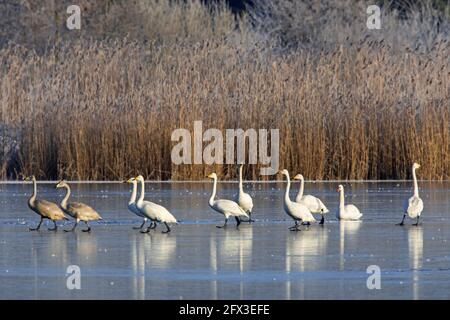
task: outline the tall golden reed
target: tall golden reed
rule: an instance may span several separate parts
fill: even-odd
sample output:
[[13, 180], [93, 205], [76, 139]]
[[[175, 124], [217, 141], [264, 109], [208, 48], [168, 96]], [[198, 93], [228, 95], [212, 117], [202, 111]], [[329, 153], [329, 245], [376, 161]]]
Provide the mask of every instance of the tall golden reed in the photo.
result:
[[[281, 53], [258, 45], [253, 32], [246, 23], [237, 23], [227, 9], [223, 14], [222, 29], [211, 27], [207, 36], [189, 41], [161, 41], [157, 36], [145, 43], [120, 37], [103, 41], [84, 39], [59, 43], [43, 55], [13, 43], [0, 50], [0, 124], [10, 132], [16, 146], [12, 152], [0, 152], [0, 178], [16, 178], [20, 174], [36, 174], [39, 178], [56, 179], [122, 179], [138, 172], [151, 179], [197, 180], [213, 169], [226, 178], [236, 178], [236, 167], [228, 165], [211, 168], [205, 165], [172, 165], [170, 133], [177, 128], [192, 129], [194, 120], [203, 120], [204, 128], [280, 128], [280, 166], [303, 174], [310, 179], [396, 179], [409, 177], [411, 164], [415, 161], [422, 163], [420, 175], [423, 179], [450, 179], [450, 69], [448, 44], [437, 45], [428, 55], [411, 51], [399, 54], [383, 44], [364, 42], [349, 46], [337, 45], [331, 48], [298, 48]], [[247, 179], [266, 179], [259, 176], [259, 168], [256, 164], [247, 170]], [[203, 30], [196, 24], [189, 33], [200, 34]], [[214, 36], [215, 28], [224, 36]]]

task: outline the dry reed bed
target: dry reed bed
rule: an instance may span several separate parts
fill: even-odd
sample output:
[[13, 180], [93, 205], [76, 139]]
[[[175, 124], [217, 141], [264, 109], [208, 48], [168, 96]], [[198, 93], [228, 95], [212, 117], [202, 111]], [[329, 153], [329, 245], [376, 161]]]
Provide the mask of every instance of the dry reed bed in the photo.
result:
[[[296, 50], [282, 56], [262, 51], [250, 51], [221, 40], [200, 42], [194, 45], [169, 44], [165, 45], [131, 43], [125, 40], [107, 43], [83, 41], [41, 56], [16, 46], [9, 46], [0, 52], [0, 97], [1, 105], [0, 122], [16, 132], [18, 151], [0, 155], [0, 176], [4, 178], [33, 173], [41, 178], [94, 179], [121, 179], [139, 172], [151, 179], [203, 179], [205, 173], [214, 169], [227, 178], [235, 178], [235, 167], [226, 165], [213, 168], [204, 165], [178, 166], [170, 164], [171, 134], [175, 128], [192, 128], [194, 120], [203, 120], [204, 128], [280, 128], [280, 166], [302, 174], [311, 179], [365, 179], [408, 178], [413, 160], [422, 163], [420, 177], [424, 179], [449, 179], [450, 172], [450, 98], [448, 46], [440, 46], [430, 54], [394, 54], [382, 46], [341, 47], [330, 51]], [[260, 179], [258, 166], [252, 166], [246, 171], [247, 178]]]

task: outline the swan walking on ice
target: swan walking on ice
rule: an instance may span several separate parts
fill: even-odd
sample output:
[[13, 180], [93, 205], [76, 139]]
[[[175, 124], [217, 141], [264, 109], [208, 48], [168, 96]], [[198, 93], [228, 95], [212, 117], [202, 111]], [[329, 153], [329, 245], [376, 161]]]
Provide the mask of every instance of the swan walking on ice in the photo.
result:
[[133, 227], [133, 229], [142, 229], [147, 221], [147, 218], [141, 213], [137, 207], [136, 203], [137, 191], [137, 181], [135, 178], [131, 178], [123, 182], [132, 184], [133, 189], [128, 203], [128, 209], [133, 213], [139, 217], [144, 219], [143, 220], [142, 225]]
[[252, 199], [250, 195], [244, 192], [243, 187], [243, 180], [242, 175], [243, 165], [242, 163], [239, 167], [239, 192], [235, 200], [244, 211], [248, 214], [249, 218], [248, 222], [250, 223], [255, 221], [251, 218], [253, 203]]
[[323, 225], [325, 220], [324, 218], [324, 214], [330, 212], [320, 199], [311, 195], [303, 195], [304, 191], [304, 179], [303, 175], [299, 174], [298, 174], [292, 179], [295, 180], [300, 180], [301, 182], [299, 191], [296, 197], [295, 202], [300, 203], [306, 206], [311, 212], [312, 213], [319, 213], [321, 216], [321, 220], [318, 224]]
[[286, 177], [287, 183], [284, 199], [284, 209], [287, 214], [295, 221], [295, 225], [289, 229], [292, 231], [300, 231], [298, 224], [298, 221], [303, 221], [301, 222], [309, 226], [311, 222], [316, 221], [308, 208], [303, 204], [291, 201], [289, 196], [290, 186], [290, 181], [289, 172], [285, 169], [278, 172]]
[[40, 216], [40, 221], [36, 228], [29, 228], [30, 231], [38, 231], [44, 219], [49, 219], [54, 223], [54, 227], [47, 230], [52, 231], [57, 231], [57, 226], [56, 221], [63, 220], [68, 220], [64, 213], [58, 205], [52, 202], [45, 200], [40, 200], [36, 199], [37, 195], [37, 184], [35, 176], [25, 177], [24, 181], [33, 181], [33, 193], [29, 199], [28, 204], [29, 208]]
[[207, 176], [207, 178], [213, 179], [213, 190], [211, 196], [209, 200], [209, 206], [214, 210], [224, 215], [225, 219], [224, 225], [215, 227], [220, 228], [225, 228], [227, 225], [229, 217], [234, 217], [237, 223], [237, 227], [240, 225], [241, 221], [239, 217], [242, 216], [249, 218], [248, 214], [235, 202], [231, 200], [220, 199], [218, 200], [214, 200], [216, 195], [217, 187], [217, 177], [216, 173], [212, 173]]
[[144, 176], [140, 175], [134, 179], [140, 182], [141, 186], [141, 193], [136, 205], [139, 211], [146, 217], [152, 221], [152, 224], [144, 231], [140, 231], [143, 233], [148, 233], [152, 229], [156, 228], [156, 222], [164, 223], [166, 230], [161, 233], [169, 233], [171, 230], [169, 224], [176, 224], [178, 223], [175, 217], [164, 207], [155, 203], [148, 201], [144, 201], [145, 191], [145, 182], [143, 177]]
[[414, 188], [414, 195], [404, 202], [403, 215], [402, 221], [397, 225], [404, 225], [404, 221], [407, 213], [411, 219], [417, 219], [417, 222], [412, 225], [418, 226], [419, 222], [420, 216], [423, 210], [423, 202], [419, 195], [418, 184], [416, 174], [416, 169], [420, 169], [420, 165], [418, 163], [414, 163], [412, 167], [412, 171]]
[[363, 215], [356, 206], [352, 204], [346, 205], [345, 204], [344, 187], [341, 185], [339, 185], [336, 191], [340, 193], [340, 204], [338, 209], [336, 213], [336, 216], [338, 220], [359, 220], [362, 216]]
[[78, 223], [81, 221], [85, 222], [88, 228], [81, 231], [90, 233], [91, 229], [88, 222], [91, 221], [102, 220], [102, 218], [94, 209], [87, 205], [83, 203], [77, 202], [72, 202], [68, 203], [68, 200], [71, 194], [71, 190], [68, 184], [64, 181], [60, 181], [56, 186], [56, 188], [66, 188], [66, 194], [62, 201], [61, 200], [60, 206], [65, 213], [76, 219], [76, 221], [72, 229], [63, 231], [67, 232], [74, 231]]

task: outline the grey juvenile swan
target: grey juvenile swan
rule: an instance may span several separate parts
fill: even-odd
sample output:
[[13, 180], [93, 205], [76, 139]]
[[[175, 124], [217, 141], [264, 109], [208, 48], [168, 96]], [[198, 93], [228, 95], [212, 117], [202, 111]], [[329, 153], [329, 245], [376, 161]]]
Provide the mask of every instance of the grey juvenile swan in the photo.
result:
[[67, 190], [65, 196], [61, 202], [60, 205], [64, 212], [76, 219], [76, 221], [72, 229], [68, 230], [63, 230], [67, 232], [74, 231], [77, 225], [80, 221], [84, 221], [88, 228], [81, 231], [85, 232], [90, 232], [91, 229], [88, 223], [90, 221], [102, 220], [102, 218], [94, 209], [87, 205], [82, 203], [77, 202], [73, 202], [67, 203], [71, 193], [71, 189], [67, 183], [61, 180], [56, 186], [56, 188], [64, 188]]
[[53, 231], [57, 231], [57, 226], [56, 221], [63, 220], [68, 220], [64, 213], [57, 204], [46, 200], [40, 200], [36, 199], [37, 195], [37, 185], [35, 175], [24, 178], [24, 181], [33, 181], [33, 193], [29, 199], [28, 204], [29, 208], [40, 216], [40, 222], [36, 228], [29, 228], [30, 231], [38, 231], [44, 219], [48, 219], [54, 222], [54, 228], [47, 230]]

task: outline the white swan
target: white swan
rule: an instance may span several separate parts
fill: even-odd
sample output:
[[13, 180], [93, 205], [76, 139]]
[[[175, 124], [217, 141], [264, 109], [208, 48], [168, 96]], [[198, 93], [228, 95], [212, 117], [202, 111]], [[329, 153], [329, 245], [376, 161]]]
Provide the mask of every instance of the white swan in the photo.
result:
[[235, 217], [238, 227], [241, 222], [239, 217], [242, 216], [249, 218], [248, 214], [235, 202], [231, 200], [220, 199], [218, 200], [214, 200], [216, 195], [217, 185], [217, 177], [216, 173], [212, 173], [207, 176], [207, 178], [213, 179], [214, 183], [213, 184], [213, 189], [212, 194], [209, 200], [209, 206], [214, 210], [224, 215], [225, 219], [224, 225], [220, 226], [215, 226], [218, 228], [222, 228], [226, 227], [229, 217], [231, 216]]
[[140, 182], [141, 186], [141, 193], [139, 198], [137, 202], [136, 201], [136, 206], [141, 213], [153, 222], [145, 231], [140, 231], [143, 233], [148, 233], [152, 229], [156, 227], [156, 222], [164, 223], [167, 229], [166, 231], [163, 231], [163, 233], [167, 233], [171, 231], [171, 230], [168, 224], [172, 223], [176, 224], [177, 222], [176, 218], [165, 208], [162, 206], [149, 201], [144, 201], [145, 189], [144, 176], [140, 175], [134, 179]]
[[136, 203], [137, 191], [137, 181], [135, 178], [131, 178], [123, 182], [127, 183], [131, 183], [133, 186], [132, 192], [128, 203], [128, 209], [139, 217], [143, 218], [143, 223], [139, 226], [133, 227], [133, 229], [142, 229], [145, 224], [147, 221], [147, 217], [141, 213], [137, 207]]
[[412, 167], [412, 171], [414, 188], [414, 193], [412, 197], [405, 201], [403, 213], [404, 213], [402, 221], [399, 225], [403, 225], [406, 214], [412, 219], [417, 218], [417, 222], [413, 225], [418, 226], [420, 216], [423, 210], [423, 202], [419, 195], [418, 184], [416, 174], [416, 169], [420, 169], [420, 165], [418, 163], [414, 163]]
[[301, 182], [299, 191], [296, 197], [295, 202], [303, 204], [312, 212], [310, 213], [317, 213], [321, 214], [321, 220], [319, 224], [323, 225], [325, 220], [324, 218], [324, 214], [330, 212], [320, 199], [311, 195], [303, 195], [304, 191], [304, 179], [303, 175], [299, 174], [298, 174], [292, 179], [295, 180], [300, 180]]
[[242, 173], [243, 165], [242, 163], [239, 167], [239, 192], [235, 199], [235, 203], [236, 201], [242, 209], [248, 214], [249, 218], [248, 222], [250, 223], [255, 221], [251, 219], [251, 218], [253, 203], [252, 199], [250, 195], [244, 192], [243, 187], [243, 182]]
[[344, 187], [340, 184], [337, 189], [337, 192], [340, 192], [340, 204], [338, 209], [336, 213], [336, 216], [338, 220], [357, 220], [361, 218], [362, 214], [356, 206], [352, 204], [346, 205], [345, 204]]
[[295, 221], [295, 225], [289, 229], [292, 231], [300, 231], [298, 224], [298, 221], [303, 221], [301, 222], [308, 225], [312, 222], [316, 221], [308, 208], [303, 204], [291, 201], [289, 196], [290, 186], [290, 181], [289, 172], [285, 169], [279, 172], [279, 173], [286, 176], [287, 181], [287, 185], [285, 193], [284, 202], [284, 209], [287, 214]]

